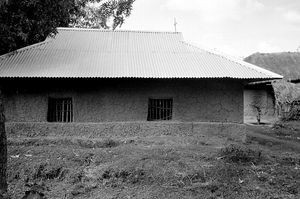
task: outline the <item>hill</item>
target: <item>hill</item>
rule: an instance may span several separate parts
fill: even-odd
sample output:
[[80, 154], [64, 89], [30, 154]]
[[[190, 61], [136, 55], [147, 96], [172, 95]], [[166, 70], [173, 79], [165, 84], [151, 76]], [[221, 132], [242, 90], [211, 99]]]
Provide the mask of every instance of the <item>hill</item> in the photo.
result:
[[255, 53], [245, 58], [244, 61], [261, 67], [284, 76], [285, 79], [290, 80], [300, 80], [300, 52], [282, 52], [278, 53]]

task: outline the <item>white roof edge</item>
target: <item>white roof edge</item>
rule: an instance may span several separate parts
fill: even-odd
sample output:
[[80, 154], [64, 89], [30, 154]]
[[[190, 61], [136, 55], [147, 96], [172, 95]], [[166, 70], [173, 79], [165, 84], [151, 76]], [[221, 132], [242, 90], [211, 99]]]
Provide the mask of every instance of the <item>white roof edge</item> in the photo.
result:
[[277, 79], [281, 79], [284, 77], [278, 74], [268, 70], [255, 65], [249, 63], [239, 59], [235, 57], [230, 55], [226, 55], [226, 54], [219, 51], [207, 48], [202, 46], [200, 47], [196, 44], [192, 42], [181, 41], [184, 43], [186, 43], [186, 44], [207, 52], [216, 55], [233, 62], [237, 63], [241, 65], [249, 68], [253, 70], [255, 70], [266, 75], [269, 75], [271, 79], [272, 78]]

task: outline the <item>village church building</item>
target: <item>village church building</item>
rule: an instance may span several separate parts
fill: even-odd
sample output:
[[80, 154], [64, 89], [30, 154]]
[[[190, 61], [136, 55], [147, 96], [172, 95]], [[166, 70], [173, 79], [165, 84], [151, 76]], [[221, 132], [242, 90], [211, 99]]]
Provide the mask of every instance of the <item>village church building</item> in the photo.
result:
[[43, 42], [23, 48], [0, 57], [0, 83], [3, 90], [5, 103], [6, 126], [8, 134], [20, 133], [41, 135], [45, 134], [49, 135], [53, 132], [64, 134], [71, 132], [75, 135], [83, 134], [88, 136], [97, 133], [101, 135], [121, 135], [142, 133], [146, 134], [167, 133], [197, 133], [206, 130], [217, 131], [226, 127], [236, 129], [243, 124], [243, 87], [250, 82], [265, 80], [280, 79], [282, 76], [248, 63], [196, 47], [184, 41], [181, 33], [175, 32], [112, 31], [90, 29], [60, 28], [55, 38], [48, 38]]

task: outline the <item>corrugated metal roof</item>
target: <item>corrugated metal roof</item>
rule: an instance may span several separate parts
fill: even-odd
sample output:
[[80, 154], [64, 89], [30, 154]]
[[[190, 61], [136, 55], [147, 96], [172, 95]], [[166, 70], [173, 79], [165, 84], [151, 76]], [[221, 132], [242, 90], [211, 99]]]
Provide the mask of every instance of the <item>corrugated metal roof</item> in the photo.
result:
[[245, 79], [267, 79], [282, 78], [282, 76], [258, 67], [240, 60], [234, 59], [205, 50], [199, 48], [184, 42], [181, 33], [165, 32], [118, 31], [110, 31], [90, 29], [59, 28], [58, 33], [55, 38], [50, 38], [45, 41], [13, 52], [0, 57], [0, 77], [16, 77], [75, 78], [172, 78], [222, 78]]

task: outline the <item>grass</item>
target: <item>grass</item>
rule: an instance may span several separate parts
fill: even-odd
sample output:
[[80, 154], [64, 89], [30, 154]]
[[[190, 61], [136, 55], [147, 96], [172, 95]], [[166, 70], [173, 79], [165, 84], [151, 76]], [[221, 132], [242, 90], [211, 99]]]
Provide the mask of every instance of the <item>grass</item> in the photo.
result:
[[[143, 198], [147, 199], [162, 198], [170, 199], [177, 198], [195, 198], [213, 199], [228, 198], [232, 199], [239, 198], [300, 198], [300, 150], [296, 147], [276, 147], [293, 141], [283, 140], [275, 136], [270, 136], [267, 129], [259, 130], [249, 130], [249, 138], [246, 144], [237, 143], [220, 139], [204, 140], [198, 137], [185, 137], [167, 136], [142, 138], [136, 137], [119, 140], [112, 139], [98, 140], [87, 140], [76, 138], [29, 138], [9, 139], [9, 165], [8, 169], [9, 191], [12, 198], [21, 198], [27, 190], [32, 190], [34, 186], [48, 198], [82, 198], [86, 199], [99, 198], [115, 199], [120, 198]], [[264, 144], [266, 140], [272, 144]]]

